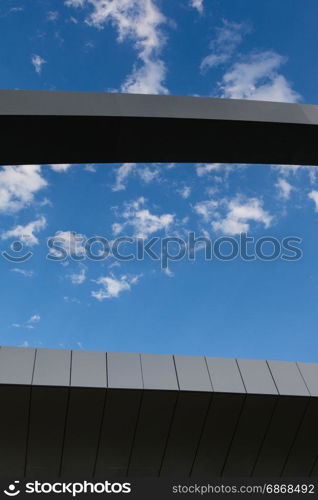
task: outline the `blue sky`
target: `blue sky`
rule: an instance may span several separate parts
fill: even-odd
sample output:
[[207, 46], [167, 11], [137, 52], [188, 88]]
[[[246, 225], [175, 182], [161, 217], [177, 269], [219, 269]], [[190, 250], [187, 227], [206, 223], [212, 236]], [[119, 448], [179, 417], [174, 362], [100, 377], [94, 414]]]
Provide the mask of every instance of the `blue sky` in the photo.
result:
[[[318, 235], [318, 171], [315, 167], [224, 165], [210, 164], [39, 165], [0, 167], [0, 252], [18, 256], [9, 246], [17, 240], [23, 244], [23, 252], [32, 252], [32, 257], [23, 263], [14, 263], [0, 256], [1, 277], [0, 344], [100, 350], [192, 354], [222, 356], [317, 361], [318, 337], [318, 275], [317, 271]], [[0, 8], [0, 86], [4, 89], [30, 89], [174, 94], [311, 103], [318, 103], [316, 52], [318, 41], [316, 25], [318, 6], [315, 0], [280, 2], [276, 1], [198, 0], [159, 1], [151, 0], [2, 0]], [[197, 250], [194, 261], [184, 258], [163, 270], [158, 262], [150, 260], [120, 262], [113, 257], [97, 261], [86, 259], [74, 261], [69, 254], [69, 246], [75, 233], [84, 241], [97, 235], [112, 241], [117, 237], [185, 237], [190, 232], [213, 239], [226, 236], [238, 239], [242, 231], [252, 237], [301, 237], [302, 258], [296, 261], [276, 260], [204, 260], [204, 250]], [[62, 261], [48, 260], [47, 238], [62, 238], [67, 257]]]

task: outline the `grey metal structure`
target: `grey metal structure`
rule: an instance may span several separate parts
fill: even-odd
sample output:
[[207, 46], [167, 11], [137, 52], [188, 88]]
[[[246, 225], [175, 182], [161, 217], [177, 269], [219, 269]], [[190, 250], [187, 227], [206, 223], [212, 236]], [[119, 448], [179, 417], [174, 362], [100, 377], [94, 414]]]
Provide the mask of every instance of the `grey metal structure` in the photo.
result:
[[269, 477], [288, 476], [293, 477], [318, 476], [318, 364], [289, 362], [224, 359], [210, 357], [115, 353], [4, 347], [0, 349], [0, 477], [48, 478], [53, 477], [80, 478], [123, 476], [206, 477]]
[[0, 164], [12, 164], [152, 162], [207, 162], [293, 164], [318, 165], [317, 147], [318, 137], [318, 106], [296, 104], [193, 97], [50, 91], [0, 90]]

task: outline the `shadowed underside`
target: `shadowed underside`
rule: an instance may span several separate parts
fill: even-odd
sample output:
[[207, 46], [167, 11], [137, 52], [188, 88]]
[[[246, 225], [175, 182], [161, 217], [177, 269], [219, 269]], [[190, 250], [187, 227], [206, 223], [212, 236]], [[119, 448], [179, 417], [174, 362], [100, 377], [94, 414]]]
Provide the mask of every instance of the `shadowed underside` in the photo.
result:
[[166, 355], [109, 353], [100, 352], [2, 347], [0, 351], [0, 391], [1, 397], [0, 428], [0, 465], [1, 477], [28, 477], [35, 478], [66, 477], [145, 476], [238, 477], [257, 476], [276, 477], [280, 476], [303, 477], [318, 474], [318, 364]]

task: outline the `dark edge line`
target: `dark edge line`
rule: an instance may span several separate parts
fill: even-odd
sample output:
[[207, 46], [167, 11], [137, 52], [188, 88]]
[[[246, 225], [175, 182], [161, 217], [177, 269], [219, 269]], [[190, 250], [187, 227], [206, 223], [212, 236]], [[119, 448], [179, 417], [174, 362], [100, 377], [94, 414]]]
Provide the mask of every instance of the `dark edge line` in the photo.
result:
[[25, 450], [24, 471], [24, 477], [26, 477], [27, 471], [27, 462], [29, 451], [30, 430], [31, 426], [31, 413], [32, 393], [33, 383], [35, 367], [36, 357], [37, 353], [37, 349], [35, 349], [34, 356], [32, 372], [30, 388], [29, 389], [29, 401], [28, 410], [27, 425], [26, 446]]
[[134, 447], [136, 439], [137, 431], [139, 424], [142, 405], [144, 397], [144, 380], [142, 364], [141, 358], [141, 354], [139, 354], [139, 360], [141, 372], [142, 384], [142, 389], [137, 391], [139, 391], [139, 403], [136, 420], [130, 449], [127, 466], [126, 471], [126, 475], [125, 477], [129, 476], [129, 472], [131, 464], [133, 452]]
[[247, 398], [247, 393], [246, 388], [239, 364], [237, 360], [238, 359], [235, 359], [236, 363], [245, 391], [246, 391], [243, 399], [241, 403], [241, 407], [237, 418], [237, 421], [234, 427], [233, 432], [228, 448], [224, 461], [224, 463], [221, 469], [220, 473], [220, 477], [223, 477], [227, 463], [228, 462], [232, 447], [234, 441], [237, 433], [237, 429], [238, 429], [246, 402]]
[[[271, 369], [267, 360], [265, 360], [265, 362], [269, 371], [274, 384], [277, 391], [277, 395], [273, 395], [276, 399], [275, 403], [274, 403], [272, 412], [270, 416], [269, 420], [264, 432], [263, 438], [262, 438], [258, 452], [256, 456], [254, 464], [251, 471], [250, 477], [254, 477], [254, 473], [258, 462], [262, 452], [264, 444], [268, 435], [270, 427], [272, 423], [276, 409], [277, 408], [280, 396], [279, 390], [275, 380]], [[267, 395], [269, 397], [271, 397], [271, 395]]]
[[162, 472], [164, 461], [166, 454], [168, 446], [169, 440], [172, 430], [173, 425], [175, 418], [177, 405], [179, 400], [180, 392], [180, 385], [176, 366], [175, 357], [176, 356], [172, 355], [172, 358], [174, 366], [178, 389], [177, 391], [173, 391], [176, 395], [175, 401], [173, 407], [171, 418], [167, 435], [160, 464], [158, 472], [158, 477], [160, 477]]
[[[310, 395], [300, 418], [300, 420], [296, 429], [294, 437], [289, 447], [281, 470], [280, 477], [282, 477], [290, 456], [295, 443], [298, 436], [301, 428], [305, 419], [305, 416], [308, 410], [310, 402]], [[300, 398], [303, 396], [299, 396]]]
[[101, 439], [104, 421], [107, 400], [108, 390], [107, 392], [108, 386], [108, 369], [107, 356], [107, 352], [105, 352], [106, 375], [106, 385], [102, 408], [101, 419], [98, 434], [98, 438], [97, 442], [96, 453], [93, 466], [92, 477], [94, 478], [96, 474], [96, 470], [99, 454], [101, 443]]
[[70, 354], [70, 365], [69, 384], [67, 396], [67, 399], [65, 415], [64, 424], [63, 436], [62, 440], [61, 455], [59, 470], [58, 477], [61, 477], [62, 472], [63, 460], [64, 451], [65, 447], [66, 435], [67, 423], [69, 412], [70, 401], [71, 387], [72, 362], [73, 355], [73, 352], [71, 349]]

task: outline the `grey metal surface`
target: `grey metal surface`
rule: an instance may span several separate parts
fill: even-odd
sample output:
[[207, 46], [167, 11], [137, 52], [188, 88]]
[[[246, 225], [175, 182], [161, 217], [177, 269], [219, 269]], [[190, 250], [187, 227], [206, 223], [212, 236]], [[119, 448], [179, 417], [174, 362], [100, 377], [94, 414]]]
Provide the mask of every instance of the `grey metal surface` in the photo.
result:
[[205, 358], [201, 356], [180, 356], [174, 356], [176, 369], [180, 390], [189, 391], [203, 391], [212, 392], [212, 386], [209, 374], [206, 363]]
[[277, 395], [278, 393], [277, 389], [270, 371], [266, 362], [262, 360], [238, 359], [237, 361], [243, 379], [244, 385], [248, 394], [258, 394]]
[[[318, 107], [298, 104], [177, 96], [46, 91], [0, 90], [0, 130], [2, 141], [0, 164], [90, 163], [149, 162], [212, 162], [235, 163], [318, 164], [316, 147], [318, 131]], [[42, 139], [54, 135], [54, 144]], [[39, 138], [34, 148], [34, 137]]]
[[309, 392], [303, 379], [296, 363], [292, 362], [272, 361], [268, 361], [268, 364], [275, 382], [277, 388], [280, 395], [291, 396], [308, 396]]
[[140, 354], [132, 353], [107, 353], [108, 386], [109, 388], [118, 389], [143, 389], [143, 384], [141, 366]]
[[169, 355], [141, 354], [141, 362], [144, 386], [144, 389], [176, 390], [179, 389], [175, 366], [173, 356]]
[[72, 387], [107, 388], [107, 385], [106, 353], [91, 351], [82, 351], [76, 350], [72, 352], [72, 360], [71, 383]]
[[70, 385], [71, 367], [71, 351], [59, 349], [38, 349], [36, 353], [33, 378], [32, 383], [33, 385], [54, 386], [63, 386], [67, 387]]
[[318, 363], [297, 363], [298, 366], [301, 374], [312, 397], [318, 397]]
[[206, 357], [206, 360], [214, 392], [233, 393], [245, 393], [245, 389], [240, 372], [238, 368], [237, 360], [233, 359], [228, 359], [211, 357]]
[[10, 347], [5, 347], [0, 348], [0, 384], [7, 384], [30, 385], [32, 381], [35, 357], [35, 349], [26, 348]]
[[318, 422], [317, 364], [270, 361], [263, 361], [146, 354], [133, 354], [2, 347], [0, 351], [0, 477], [52, 478], [57, 477], [69, 478], [154, 476], [206, 478], [211, 477], [305, 477], [318, 474]]

